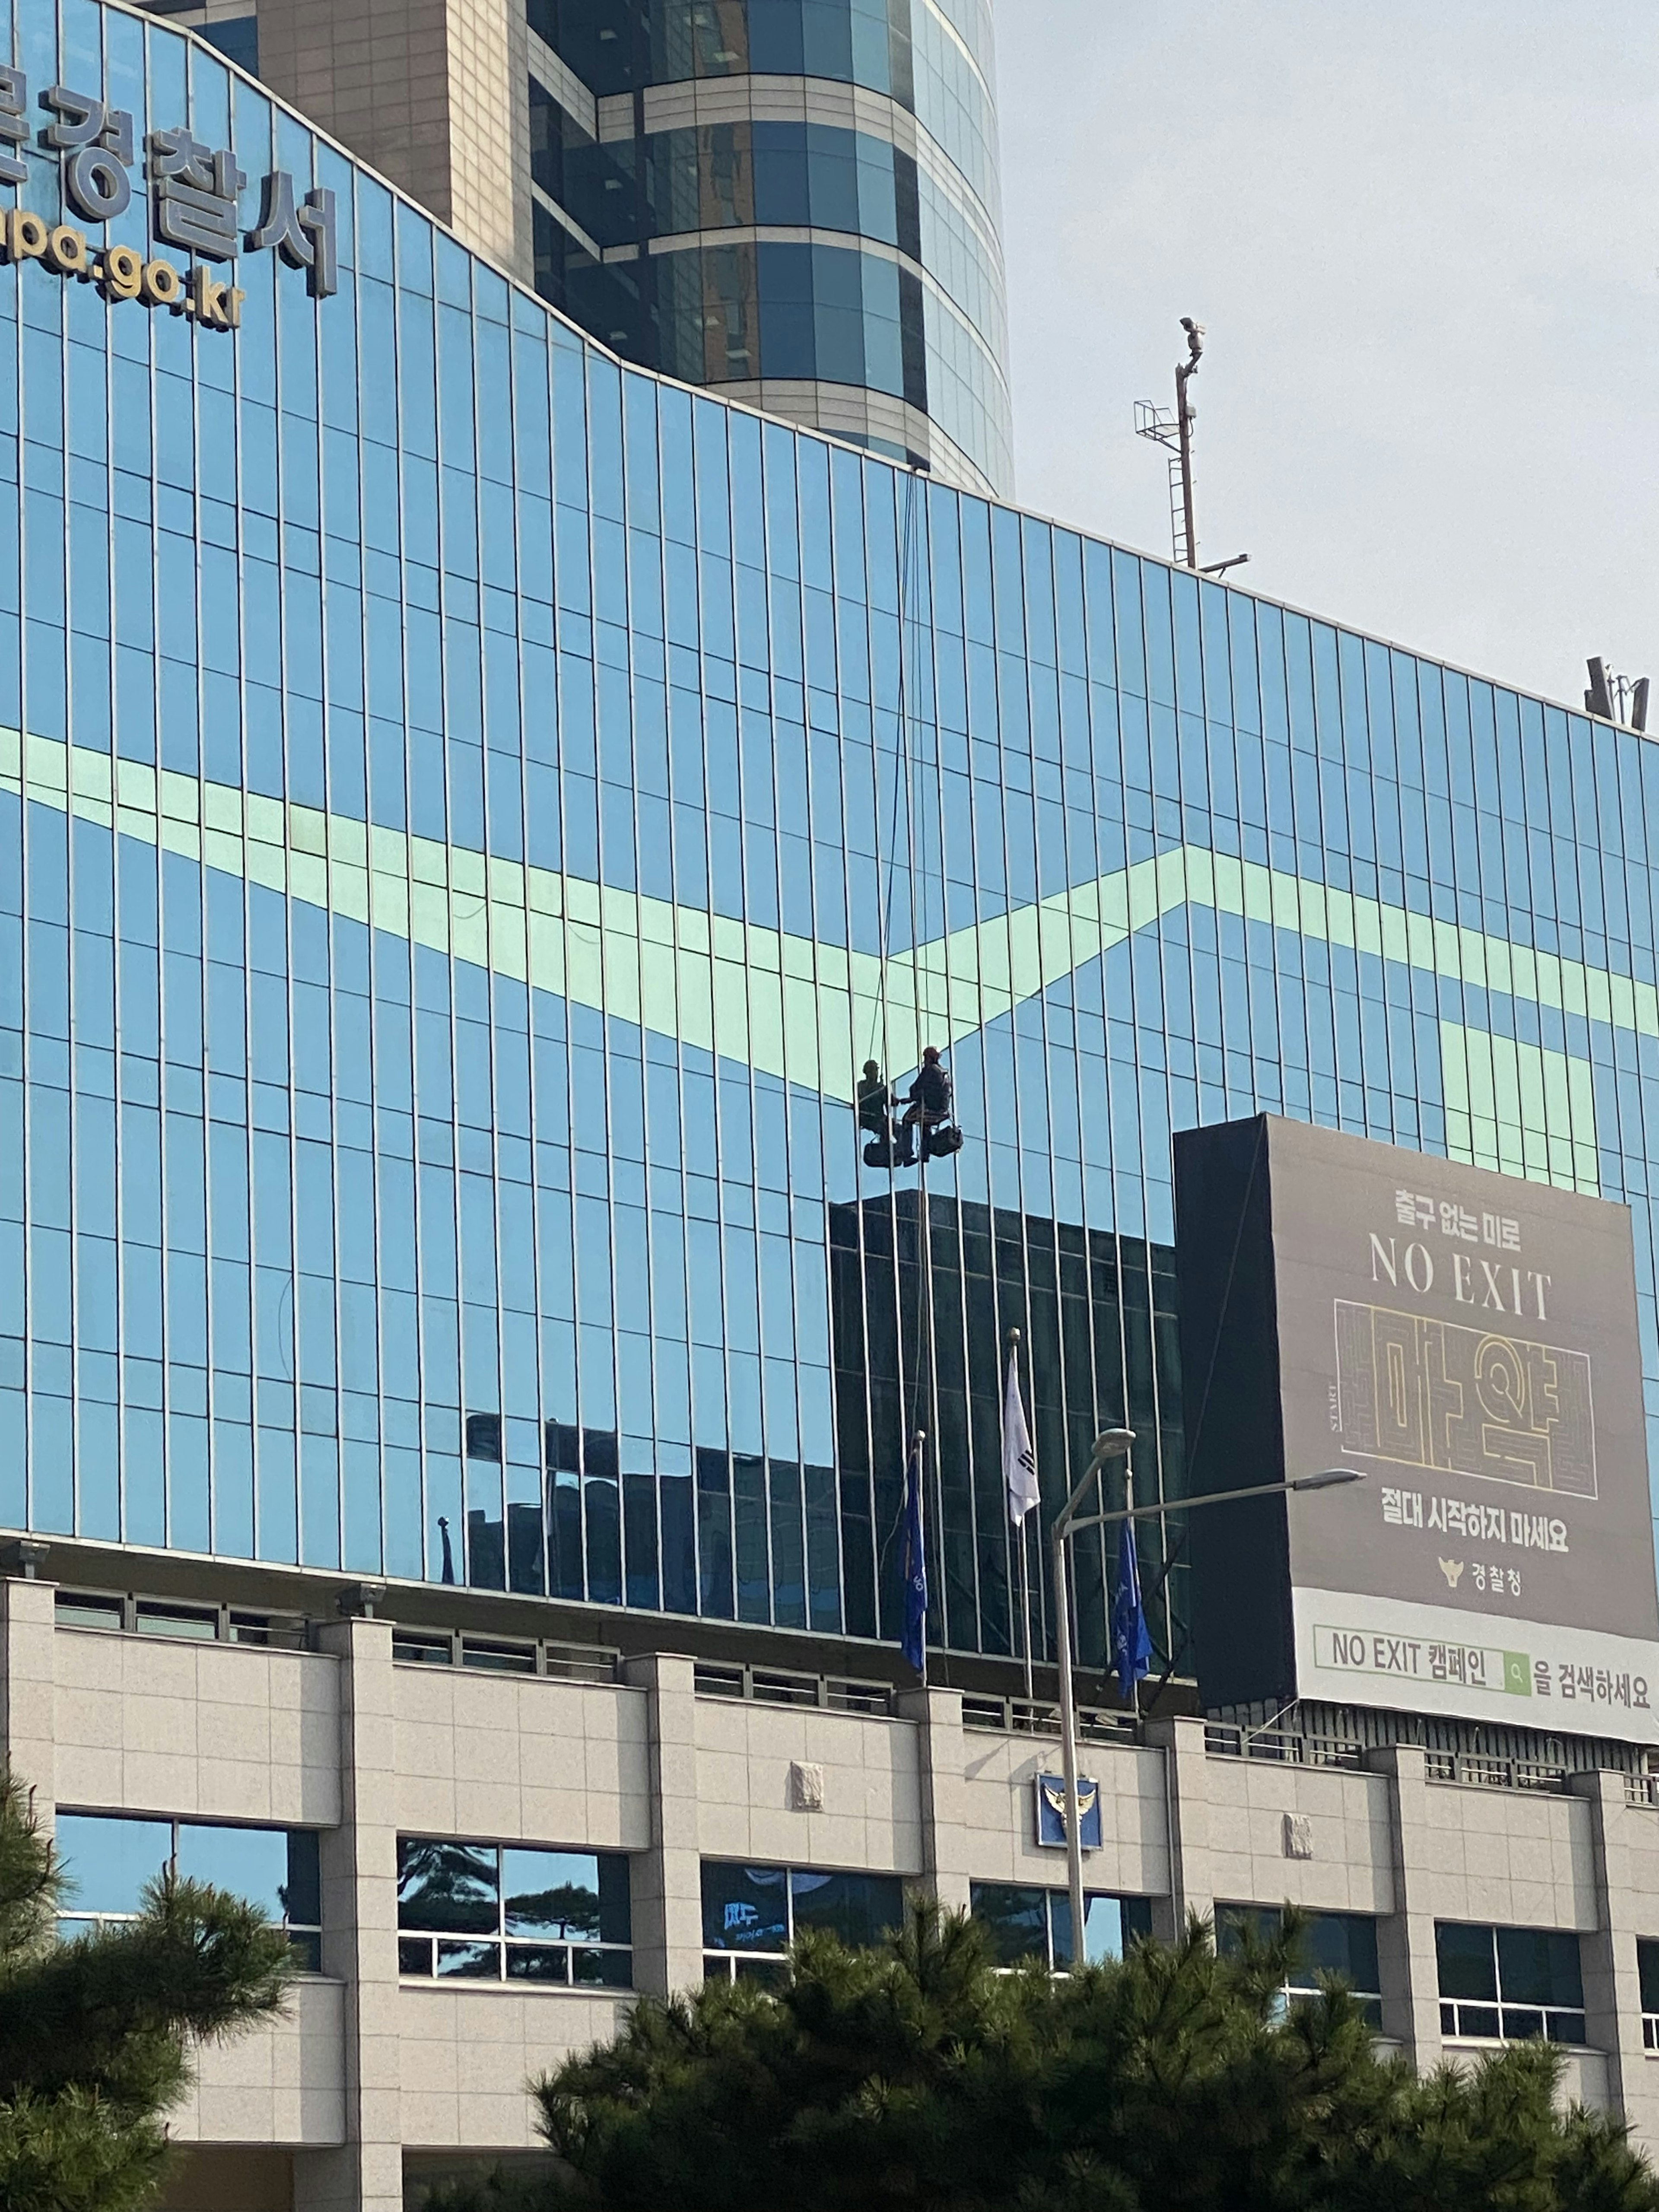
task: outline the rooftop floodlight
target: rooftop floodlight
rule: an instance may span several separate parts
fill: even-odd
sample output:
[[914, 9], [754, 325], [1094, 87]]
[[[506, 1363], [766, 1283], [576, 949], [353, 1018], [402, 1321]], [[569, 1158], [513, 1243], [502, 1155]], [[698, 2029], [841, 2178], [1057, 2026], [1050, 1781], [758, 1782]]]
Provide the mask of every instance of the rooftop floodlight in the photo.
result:
[[1346, 1468], [1334, 1468], [1291, 1480], [1286, 1486], [1293, 1492], [1311, 1492], [1365, 1480], [1366, 1477], [1363, 1471]]

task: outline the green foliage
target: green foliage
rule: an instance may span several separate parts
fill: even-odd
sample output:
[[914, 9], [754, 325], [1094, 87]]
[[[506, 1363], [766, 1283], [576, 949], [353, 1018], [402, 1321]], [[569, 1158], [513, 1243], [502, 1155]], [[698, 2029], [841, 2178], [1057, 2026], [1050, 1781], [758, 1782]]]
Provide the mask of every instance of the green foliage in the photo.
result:
[[1505, 2048], [1465, 2073], [1446, 2068], [1420, 2080], [1404, 2060], [1381, 2055], [1353, 1998], [1338, 1985], [1286, 2014], [1280, 1994], [1303, 1923], [1289, 1911], [1282, 1936], [1219, 1960], [1200, 1922], [1176, 1945], [1138, 1944], [1126, 1960], [1054, 1978], [1036, 1967], [999, 1974], [978, 1927], [924, 1905], [884, 1949], [853, 1951], [822, 1933], [802, 1937], [786, 1986], [713, 1983], [690, 1996], [638, 2004], [617, 2041], [569, 2060], [538, 2085], [542, 2130], [558, 2161], [552, 2175], [439, 2191], [431, 2212], [1659, 2212], [1659, 2185], [1611, 2120], [1556, 2106], [1560, 2055], [1543, 2044]]
[[188, 2084], [190, 2045], [222, 2038], [282, 2006], [292, 1971], [285, 1938], [250, 1905], [201, 1884], [167, 1877], [150, 1887], [141, 1917], [60, 1945], [53, 1925], [64, 1885], [51, 1844], [40, 1832], [21, 1787], [8, 1775], [0, 1778], [0, 2203], [9, 2212], [133, 2212], [152, 2198], [167, 2157], [161, 2115]]

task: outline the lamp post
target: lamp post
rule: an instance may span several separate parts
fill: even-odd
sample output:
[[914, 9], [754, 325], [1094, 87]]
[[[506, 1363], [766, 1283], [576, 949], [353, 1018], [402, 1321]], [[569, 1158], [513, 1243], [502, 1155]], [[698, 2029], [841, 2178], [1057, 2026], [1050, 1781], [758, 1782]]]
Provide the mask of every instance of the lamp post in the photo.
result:
[[1079, 1529], [1128, 1522], [1175, 1510], [1187, 1510], [1265, 1496], [1318, 1491], [1366, 1480], [1362, 1470], [1337, 1467], [1297, 1478], [1147, 1505], [1128, 1504], [1115, 1511], [1084, 1515], [1080, 1510], [1102, 1468], [1112, 1459], [1130, 1456], [1134, 1439], [1131, 1431], [1118, 1429], [1103, 1431], [1097, 1439], [1086, 1470], [1054, 1522], [1051, 1536], [1065, 1794], [1065, 1825], [1073, 1964], [1085, 1959], [1085, 1923], [1080, 1802], [1078, 1786], [1076, 1725], [1066, 1548], [1068, 1538]]
[[1078, 1788], [1075, 1711], [1066, 1540], [1076, 1525], [1086, 1495], [1103, 1467], [1110, 1460], [1128, 1455], [1134, 1440], [1132, 1431], [1115, 1428], [1097, 1436], [1086, 1470], [1068, 1497], [1051, 1530], [1053, 1583], [1061, 1719], [1066, 1834], [1073, 1961], [1081, 1957], [1084, 1936], [1084, 1905], [1080, 1803]]

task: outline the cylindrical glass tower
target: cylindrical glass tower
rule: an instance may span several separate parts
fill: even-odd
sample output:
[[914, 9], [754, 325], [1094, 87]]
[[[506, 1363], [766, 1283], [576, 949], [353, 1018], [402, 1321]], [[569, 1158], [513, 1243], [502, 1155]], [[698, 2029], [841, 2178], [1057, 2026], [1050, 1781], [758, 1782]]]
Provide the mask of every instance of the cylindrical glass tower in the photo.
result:
[[1012, 467], [989, 0], [527, 0], [535, 276], [542, 293], [623, 356], [914, 464], [963, 488], [1007, 493]]

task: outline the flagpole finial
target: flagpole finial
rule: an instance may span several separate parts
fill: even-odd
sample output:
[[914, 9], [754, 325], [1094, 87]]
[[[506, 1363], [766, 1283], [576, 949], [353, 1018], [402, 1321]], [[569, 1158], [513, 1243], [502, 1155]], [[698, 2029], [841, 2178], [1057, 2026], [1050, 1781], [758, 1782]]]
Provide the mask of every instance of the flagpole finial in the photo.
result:
[[1006, 1341], [1010, 1349], [1017, 1348], [1021, 1340], [1021, 1330], [1017, 1327], [1010, 1327], [1006, 1334]]

